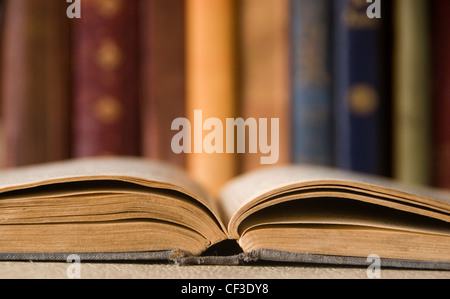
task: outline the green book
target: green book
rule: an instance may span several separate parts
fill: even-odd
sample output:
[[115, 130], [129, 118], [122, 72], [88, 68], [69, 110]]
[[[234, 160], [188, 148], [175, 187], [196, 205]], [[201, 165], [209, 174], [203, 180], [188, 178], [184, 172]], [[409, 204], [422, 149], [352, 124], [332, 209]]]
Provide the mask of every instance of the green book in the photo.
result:
[[394, 177], [402, 181], [413, 184], [429, 184], [431, 180], [430, 174], [431, 154], [431, 136], [430, 117], [431, 105], [430, 82], [429, 31], [428, 0], [396, 0], [394, 4], [394, 25], [395, 29], [394, 38], [395, 49], [394, 58], [394, 117], [393, 121], [394, 133], [394, 152], [393, 157]]

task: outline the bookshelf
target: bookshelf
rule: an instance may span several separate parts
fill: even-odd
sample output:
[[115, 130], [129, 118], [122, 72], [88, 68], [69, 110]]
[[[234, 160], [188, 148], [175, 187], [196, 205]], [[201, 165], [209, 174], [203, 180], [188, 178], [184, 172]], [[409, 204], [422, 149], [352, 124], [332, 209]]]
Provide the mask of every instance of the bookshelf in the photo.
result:
[[[277, 164], [312, 163], [394, 178], [407, 183], [450, 189], [450, 56], [449, 27], [450, 0], [381, 0], [381, 19], [370, 19], [366, 13], [370, 3], [360, 0], [132, 0], [101, 1], [81, 0], [81, 19], [69, 19], [66, 14], [68, 3], [58, 0], [0, 0], [0, 169], [11, 168], [81, 157], [110, 155], [141, 156], [176, 164], [192, 174], [213, 193], [228, 180], [242, 173], [268, 166], [260, 164], [262, 152], [250, 153], [250, 129], [246, 128], [244, 153], [175, 154], [170, 144], [177, 132], [172, 126], [174, 119], [187, 118], [194, 122], [194, 110], [201, 110], [205, 118], [216, 118], [225, 123], [226, 118], [255, 119], [260, 126], [262, 119], [279, 118], [279, 158]], [[273, 273], [286, 273], [290, 277], [298, 277], [300, 270], [313, 271], [311, 276], [330, 277], [334, 275], [322, 268], [271, 268], [271, 274], [266, 269], [255, 267], [251, 272], [253, 276], [271, 278]], [[0, 263], [0, 278], [5, 268], [31, 277], [38, 274], [26, 264]], [[141, 277], [164, 266], [130, 267], [125, 270]], [[171, 269], [173, 275], [196, 278], [195, 269]], [[364, 276], [360, 269], [337, 269], [340, 276]], [[392, 278], [417, 277], [417, 272], [391, 271]], [[93, 268], [95, 275], [105, 275], [108, 265], [98, 265]], [[201, 123], [201, 141], [214, 131]], [[54, 276], [53, 271], [64, 266], [48, 267], [43, 263], [44, 275]], [[432, 272], [429, 277], [448, 277], [447, 273]]]

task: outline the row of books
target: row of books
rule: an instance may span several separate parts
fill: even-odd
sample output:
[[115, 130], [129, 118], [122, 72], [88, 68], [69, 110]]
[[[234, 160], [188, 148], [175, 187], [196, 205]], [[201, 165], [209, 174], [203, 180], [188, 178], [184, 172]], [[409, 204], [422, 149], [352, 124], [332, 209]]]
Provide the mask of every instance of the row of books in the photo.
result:
[[[4, 166], [11, 167], [82, 157], [105, 155], [141, 156], [173, 162], [184, 167], [213, 192], [234, 176], [261, 166], [259, 154], [175, 154], [171, 147], [173, 135], [172, 122], [181, 116], [194, 120], [194, 110], [202, 110], [203, 119], [214, 117], [225, 122], [225, 118], [278, 118], [280, 122], [279, 139], [279, 163], [311, 163], [394, 177], [406, 182], [450, 188], [450, 100], [449, 27], [450, 0], [397, 0], [393, 1], [331, 0], [80, 0], [81, 19], [68, 19], [66, 11], [69, 4], [59, 0], [1, 0], [1, 42], [0, 157]], [[381, 18], [370, 18], [367, 11], [376, 14]]]

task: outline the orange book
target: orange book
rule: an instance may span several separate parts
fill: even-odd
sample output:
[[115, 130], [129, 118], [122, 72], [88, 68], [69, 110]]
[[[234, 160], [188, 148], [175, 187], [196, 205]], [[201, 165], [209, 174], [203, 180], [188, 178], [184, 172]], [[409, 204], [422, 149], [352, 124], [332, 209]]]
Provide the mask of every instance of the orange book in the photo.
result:
[[[235, 11], [234, 0], [190, 0], [186, 2], [187, 15], [186, 37], [187, 41], [187, 117], [194, 128], [194, 110], [201, 110], [203, 121], [209, 118], [219, 118], [225, 125], [225, 118], [235, 118], [236, 110], [235, 94], [236, 90], [235, 77]], [[205, 153], [200, 142], [195, 143], [192, 137], [192, 153], [187, 155], [187, 169], [194, 177], [214, 194], [226, 182], [237, 174], [236, 154], [228, 153]], [[208, 132], [204, 131], [198, 140], [203, 139]], [[204, 125], [199, 123], [198, 128]]]

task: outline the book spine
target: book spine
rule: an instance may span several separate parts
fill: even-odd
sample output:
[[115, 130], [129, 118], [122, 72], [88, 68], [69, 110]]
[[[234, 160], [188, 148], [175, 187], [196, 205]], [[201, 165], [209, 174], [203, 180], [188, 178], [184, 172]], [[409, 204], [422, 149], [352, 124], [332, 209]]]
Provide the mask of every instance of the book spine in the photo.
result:
[[394, 7], [394, 37], [396, 41], [394, 52], [394, 124], [394, 177], [403, 182], [414, 184], [430, 184], [431, 146], [431, 124], [430, 117], [431, 113], [430, 74], [430, 41], [429, 14], [428, 0], [397, 0]]
[[[6, 149], [6, 142], [4, 132], [4, 126], [2, 108], [3, 97], [0, 94], [0, 169], [4, 167], [5, 167], [6, 163], [5, 155]], [[4, 1], [0, 0], [0, 35], [0, 44], [1, 46], [4, 42], [3, 38], [3, 34], [4, 22], [3, 24], [4, 16]], [[2, 56], [3, 49], [4, 48], [0, 47], [0, 83], [4, 80], [2, 78], [4, 75], [2, 71], [3, 69], [3, 62], [1, 58], [3, 55]]]
[[185, 77], [185, 0], [153, 0], [140, 2], [140, 28], [141, 70], [140, 88], [142, 108], [142, 147], [143, 155], [148, 158], [169, 161], [184, 167], [186, 158], [185, 154], [175, 154], [171, 148], [171, 140], [173, 133], [171, 129], [172, 121], [180, 117], [185, 117], [186, 112]]
[[1, 86], [2, 110], [6, 143], [6, 166], [11, 167], [41, 163], [65, 159], [69, 157], [69, 132], [68, 111], [69, 107], [70, 61], [69, 52], [70, 46], [70, 31], [69, 20], [66, 16], [66, 3], [58, 0], [39, 1], [31, 0], [4, 1], [5, 7], [2, 31], [2, 79]]
[[334, 26], [334, 82], [335, 136], [336, 164], [339, 168], [374, 174], [382, 174], [386, 171], [382, 167], [386, 166], [385, 155], [384, 140], [386, 136], [383, 128], [386, 100], [382, 93], [382, 83], [383, 73], [380, 67], [383, 63], [381, 54], [382, 48], [381, 31], [383, 19], [369, 18], [367, 12], [370, 3], [357, 0], [337, 0], [333, 2]]
[[[237, 174], [238, 168], [236, 154], [224, 152], [205, 153], [202, 147], [202, 141], [206, 134], [201, 131], [204, 121], [209, 118], [215, 118], [220, 120], [222, 124], [226, 124], [226, 118], [234, 118], [236, 114], [236, 104], [235, 100], [236, 92], [235, 71], [236, 55], [235, 1], [231, 0], [193, 0], [187, 2], [187, 95], [187, 116], [193, 128], [192, 153], [187, 156], [187, 169], [205, 188], [213, 194], [217, 194], [221, 186]], [[197, 116], [201, 112], [202, 119], [194, 118], [198, 109]], [[227, 143], [223, 140], [217, 140], [223, 144]]]
[[[240, 101], [240, 114], [244, 119], [253, 118], [257, 119], [264, 118], [270, 119], [279, 118], [279, 158], [277, 164], [285, 164], [291, 161], [290, 135], [291, 127], [290, 120], [289, 75], [289, 0], [245, 0], [239, 2], [239, 47], [239, 63], [241, 72], [239, 76], [241, 83], [239, 87]], [[248, 152], [240, 156], [240, 172], [247, 172], [261, 167], [261, 154]], [[265, 49], [260, 49], [263, 44]], [[245, 141], [249, 142], [248, 136]]]
[[140, 128], [138, 100], [138, 25], [137, 21], [138, 11], [137, 0], [118, 0], [114, 1], [104, 0], [84, 0], [81, 6], [81, 19], [73, 20], [73, 95], [74, 99], [72, 120], [73, 134], [73, 142], [72, 153], [73, 157], [82, 157], [102, 155], [140, 155]]
[[331, 121], [332, 104], [331, 99], [331, 66], [330, 59], [331, 53], [330, 49], [331, 43], [330, 25], [331, 0], [291, 0], [290, 18], [291, 38], [291, 69], [292, 133], [292, 149], [293, 161], [297, 163], [310, 163], [324, 165], [331, 165], [333, 159]]
[[434, 185], [441, 188], [450, 189], [450, 40], [446, 37], [450, 36], [450, 1], [442, 0], [434, 0], [432, 8], [432, 50], [433, 64], [432, 68], [433, 88], [433, 106], [434, 157], [434, 166], [433, 170], [434, 176]]

